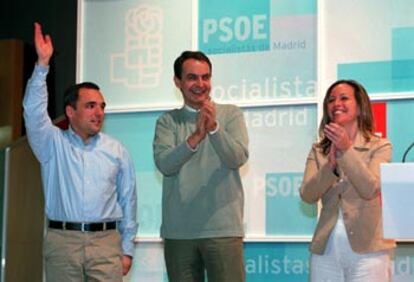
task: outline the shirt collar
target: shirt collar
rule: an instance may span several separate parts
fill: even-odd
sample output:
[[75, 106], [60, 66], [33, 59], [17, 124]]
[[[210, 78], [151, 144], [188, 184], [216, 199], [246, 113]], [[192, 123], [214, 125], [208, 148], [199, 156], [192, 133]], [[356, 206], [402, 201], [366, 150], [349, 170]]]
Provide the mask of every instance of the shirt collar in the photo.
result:
[[71, 135], [71, 140], [73, 140], [77, 145], [88, 146], [93, 145], [96, 143], [100, 136], [100, 133], [97, 134], [89, 138], [89, 142], [85, 144], [83, 141], [83, 140], [73, 129], [69, 124], [68, 130], [70, 137]]
[[198, 113], [199, 111], [199, 109], [197, 109], [193, 108], [186, 104], [184, 104], [184, 109], [186, 109], [186, 110], [194, 113]]

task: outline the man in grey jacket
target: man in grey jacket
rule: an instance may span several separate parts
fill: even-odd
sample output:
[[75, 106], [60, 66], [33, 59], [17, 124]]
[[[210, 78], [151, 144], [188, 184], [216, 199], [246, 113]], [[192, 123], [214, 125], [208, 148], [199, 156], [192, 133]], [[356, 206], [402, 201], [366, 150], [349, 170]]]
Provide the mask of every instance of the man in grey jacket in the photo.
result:
[[185, 51], [174, 62], [174, 83], [181, 91], [184, 101], [183, 107], [166, 112], [157, 121], [154, 143], [154, 156], [156, 164], [163, 176], [162, 217], [161, 236], [164, 240], [164, 253], [169, 281], [204, 281], [205, 270], [209, 281], [245, 281], [243, 258], [243, 210], [244, 198], [239, 169], [248, 159], [248, 135], [242, 111], [234, 105], [222, 105], [214, 103], [210, 98], [212, 65], [208, 57], [201, 52]]

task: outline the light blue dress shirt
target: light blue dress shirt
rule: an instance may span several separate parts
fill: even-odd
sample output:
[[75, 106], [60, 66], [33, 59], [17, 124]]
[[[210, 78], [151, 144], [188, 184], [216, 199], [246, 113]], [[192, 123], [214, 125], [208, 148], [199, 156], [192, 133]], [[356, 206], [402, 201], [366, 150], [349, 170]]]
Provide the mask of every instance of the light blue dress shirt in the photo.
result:
[[49, 67], [36, 65], [31, 78], [28, 82], [23, 103], [25, 123], [29, 142], [34, 153], [41, 164], [46, 216], [51, 220], [77, 222], [99, 222], [118, 221], [118, 228], [122, 237], [123, 254], [133, 256], [134, 252], [134, 240], [137, 231], [136, 212], [137, 205], [136, 192], [135, 169], [127, 150], [118, 141], [107, 135], [99, 133], [91, 138], [89, 143], [85, 145], [80, 137], [72, 129], [62, 130], [52, 124], [51, 120], [47, 113], [48, 96], [46, 82]]

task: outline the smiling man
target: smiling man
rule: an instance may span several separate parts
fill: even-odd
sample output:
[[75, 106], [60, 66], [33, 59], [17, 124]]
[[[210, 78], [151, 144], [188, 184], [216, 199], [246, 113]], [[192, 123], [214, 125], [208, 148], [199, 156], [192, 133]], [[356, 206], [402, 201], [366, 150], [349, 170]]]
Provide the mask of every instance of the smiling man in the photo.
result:
[[184, 100], [184, 107], [164, 113], [157, 121], [154, 143], [154, 156], [156, 164], [163, 176], [162, 217], [161, 236], [164, 240], [164, 252], [169, 282], [204, 281], [205, 270], [209, 281], [219, 282], [245, 281], [243, 258], [243, 210], [244, 198], [239, 169], [248, 159], [248, 136], [243, 114], [239, 108], [233, 105], [223, 105], [214, 103], [210, 98], [212, 68], [210, 60], [201, 52], [185, 51], [174, 62], [174, 83], [181, 92]]
[[103, 124], [104, 115], [104, 111], [106, 104], [98, 86], [96, 84], [89, 82], [86, 82], [77, 84], [69, 88], [66, 92], [64, 98], [64, 108], [65, 114], [72, 128], [81, 138], [85, 143], [89, 142], [89, 139], [99, 133]]
[[44, 243], [44, 252], [46, 280], [63, 282], [70, 281], [122, 281], [122, 276], [128, 273], [131, 266], [134, 252], [134, 239], [137, 231], [136, 214], [136, 200], [135, 173], [132, 161], [126, 149], [116, 140], [100, 132], [103, 123], [105, 103], [102, 93], [96, 84], [89, 82], [74, 85], [67, 90], [64, 97], [64, 110], [69, 123], [69, 129], [61, 130], [53, 125], [47, 113], [48, 97], [46, 79], [49, 69], [49, 62], [54, 50], [50, 36], [43, 35], [40, 24], [35, 23], [34, 41], [38, 58], [33, 74], [28, 83], [23, 104], [25, 124], [30, 145], [41, 165], [46, 215], [48, 219], [48, 228]]

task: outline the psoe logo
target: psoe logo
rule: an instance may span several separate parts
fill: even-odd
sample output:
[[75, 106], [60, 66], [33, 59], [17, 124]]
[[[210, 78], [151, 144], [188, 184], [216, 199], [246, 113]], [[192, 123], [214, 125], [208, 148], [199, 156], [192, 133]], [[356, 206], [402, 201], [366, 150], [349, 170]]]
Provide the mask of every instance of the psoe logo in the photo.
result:
[[266, 175], [266, 193], [267, 197], [271, 198], [276, 197], [292, 197], [296, 198], [299, 197], [299, 189], [302, 182], [303, 177], [303, 173], [289, 172], [291, 173], [271, 173]]
[[199, 4], [199, 34], [198, 39], [199, 49], [209, 54], [232, 53], [252, 52], [265, 51], [270, 49], [270, 14], [269, 1], [256, 1], [252, 0], [238, 1], [234, 0], [226, 1], [211, 0], [202, 0]]
[[128, 10], [125, 15], [124, 22], [124, 33], [123, 37], [124, 43], [124, 50], [119, 53], [115, 53], [111, 54], [110, 78], [112, 83], [121, 83], [128, 88], [153, 88], [159, 85], [162, 68], [162, 48], [163, 38], [162, 36], [164, 17], [162, 10], [158, 7], [153, 5], [142, 4], [135, 8]]

